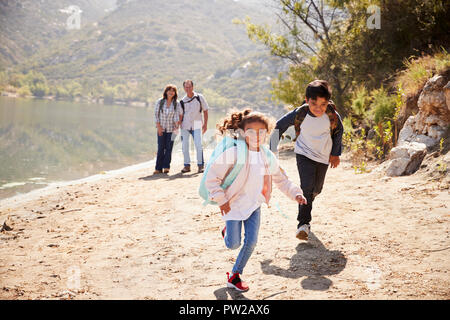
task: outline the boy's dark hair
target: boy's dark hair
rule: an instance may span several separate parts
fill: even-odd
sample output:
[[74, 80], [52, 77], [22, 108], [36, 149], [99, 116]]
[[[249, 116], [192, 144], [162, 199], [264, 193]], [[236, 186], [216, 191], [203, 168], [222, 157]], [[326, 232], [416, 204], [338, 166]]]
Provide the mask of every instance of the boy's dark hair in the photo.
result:
[[316, 100], [318, 96], [319, 97], [325, 98], [326, 100], [330, 100], [331, 96], [331, 90], [327, 81], [323, 80], [315, 80], [308, 84], [308, 85], [306, 89], [306, 98]]

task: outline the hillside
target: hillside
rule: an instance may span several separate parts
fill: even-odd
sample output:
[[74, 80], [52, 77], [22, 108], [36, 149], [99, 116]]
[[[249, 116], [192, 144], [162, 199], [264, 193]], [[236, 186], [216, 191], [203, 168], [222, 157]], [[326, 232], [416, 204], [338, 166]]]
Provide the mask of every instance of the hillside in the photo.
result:
[[222, 97], [226, 97], [222, 104], [220, 99], [215, 99], [216, 105], [223, 106], [230, 104], [237, 108], [243, 108], [249, 106], [263, 111], [270, 112], [272, 116], [280, 116], [277, 110], [273, 110], [274, 101], [271, 101], [271, 93], [272, 88], [271, 84], [280, 72], [285, 72], [288, 68], [288, 63], [281, 59], [271, 56], [266, 53], [260, 53], [247, 56], [238, 60], [233, 64], [218, 69], [204, 80], [199, 83], [206, 88], [206, 92], [213, 90]]
[[194, 76], [198, 77], [205, 76], [217, 67], [233, 62], [238, 57], [255, 51], [255, 46], [247, 37], [242, 27], [233, 25], [231, 21], [236, 17], [244, 17], [249, 8], [230, 0], [217, 1], [213, 2], [206, 0], [197, 1], [188, 6], [182, 1], [169, 2], [160, 0], [152, 1], [135, 0], [123, 4], [98, 22], [73, 31], [35, 55], [21, 67], [22, 70], [33, 69], [43, 73], [50, 80], [86, 78], [106, 80], [115, 83], [133, 79], [141, 80], [146, 79], [153, 83], [172, 81]]
[[[174, 83], [180, 87], [183, 80], [187, 78], [194, 79], [199, 90], [208, 92], [213, 105], [220, 107], [269, 105], [270, 82], [281, 70], [285, 70], [285, 63], [276, 58], [271, 58], [263, 48], [249, 40], [244, 26], [233, 24], [233, 19], [249, 17], [264, 24], [271, 21], [266, 4], [259, 5], [251, 1], [218, 0], [214, 1], [202, 0], [187, 4], [184, 0], [170, 2], [159, 0], [151, 1], [135, 0], [131, 1], [117, 1], [114, 10], [105, 8], [112, 3], [98, 1], [93, 3], [104, 7], [101, 15], [99, 8], [89, 8], [90, 18], [84, 19], [83, 3], [78, 4], [83, 11], [81, 18], [82, 25], [79, 30], [65, 30], [63, 21], [53, 22], [60, 27], [43, 29], [45, 34], [36, 34], [36, 42], [45, 42], [32, 56], [16, 59], [19, 63], [9, 70], [9, 83], [18, 88], [23, 87], [27, 82], [32, 94], [36, 94], [30, 82], [41, 81], [48, 90], [41, 90], [39, 95], [50, 95], [64, 99], [73, 99], [79, 96], [89, 100], [122, 103], [133, 101], [153, 101], [160, 93], [165, 84]], [[35, 8], [44, 17], [36, 24], [46, 25], [52, 16], [42, 12], [43, 4]], [[30, 73], [35, 72], [27, 78], [39, 80], [19, 81], [17, 75]], [[13, 25], [14, 19], [19, 13], [15, 12], [2, 18], [13, 21], [7, 23]], [[65, 7], [62, 3], [46, 7], [48, 11], [55, 13], [57, 7]], [[30, 91], [25, 88], [20, 95], [26, 95]], [[8, 45], [3, 45], [3, 51], [11, 50]], [[19, 43], [27, 43], [23, 38]]]
[[66, 29], [66, 20], [70, 16], [62, 11], [72, 5], [77, 6], [82, 10], [80, 22], [80, 26], [83, 28], [87, 25], [101, 18], [114, 8], [116, 0], [54, 0], [50, 1], [42, 0], [37, 1], [33, 0], [24, 0], [20, 1], [6, 0], [0, 1], [0, 70], [22, 62], [27, 58], [34, 54], [47, 45], [70, 32]]

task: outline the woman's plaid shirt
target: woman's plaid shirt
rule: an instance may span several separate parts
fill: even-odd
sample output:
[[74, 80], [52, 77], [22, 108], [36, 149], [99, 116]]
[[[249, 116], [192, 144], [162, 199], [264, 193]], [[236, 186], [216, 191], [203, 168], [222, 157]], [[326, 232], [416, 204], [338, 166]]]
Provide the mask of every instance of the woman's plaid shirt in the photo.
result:
[[175, 130], [176, 124], [180, 119], [183, 114], [181, 104], [177, 101], [176, 111], [174, 108], [174, 104], [172, 102], [169, 108], [167, 106], [165, 98], [163, 101], [162, 111], [160, 108], [161, 98], [156, 102], [155, 109], [155, 124], [160, 122], [161, 127], [167, 132], [172, 132]]

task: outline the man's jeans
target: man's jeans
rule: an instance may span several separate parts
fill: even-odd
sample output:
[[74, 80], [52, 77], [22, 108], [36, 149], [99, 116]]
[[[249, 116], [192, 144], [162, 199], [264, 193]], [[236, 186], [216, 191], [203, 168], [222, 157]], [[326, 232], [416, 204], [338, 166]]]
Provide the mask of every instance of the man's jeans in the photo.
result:
[[155, 169], [156, 170], [162, 171], [162, 169], [170, 169], [171, 158], [174, 142], [172, 139], [172, 132], [168, 132], [164, 131], [162, 135], [162, 136], [157, 135], [157, 139], [158, 147], [156, 162]]
[[182, 129], [181, 130], [182, 150], [184, 158], [184, 166], [190, 166], [190, 153], [189, 155], [190, 135], [194, 136], [193, 137], [197, 156], [197, 163], [199, 166], [203, 166], [204, 162], [202, 144], [202, 134], [201, 129], [190, 130]]
[[224, 238], [225, 244], [229, 249], [235, 249], [239, 248], [241, 241], [241, 234], [242, 224], [244, 225], [245, 233], [244, 243], [240, 251], [232, 270], [232, 272], [242, 274], [243, 270], [247, 263], [257, 243], [258, 234], [260, 225], [260, 206], [252, 213], [248, 219], [243, 221], [237, 220], [230, 220], [226, 221], [226, 234]]
[[300, 154], [296, 154], [297, 166], [300, 176], [301, 188], [303, 192], [304, 196], [307, 200], [307, 204], [299, 205], [299, 210], [297, 219], [299, 222], [298, 227], [304, 224], [309, 224], [312, 218], [311, 219], [312, 204], [315, 198], [322, 190], [328, 166], [327, 164], [320, 163], [310, 159]]

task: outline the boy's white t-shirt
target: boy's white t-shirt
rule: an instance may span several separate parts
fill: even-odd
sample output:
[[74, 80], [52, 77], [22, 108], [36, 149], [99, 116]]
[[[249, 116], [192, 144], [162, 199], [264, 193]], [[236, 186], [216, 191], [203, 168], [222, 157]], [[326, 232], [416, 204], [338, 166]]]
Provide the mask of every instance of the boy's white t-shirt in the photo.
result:
[[261, 151], [253, 151], [249, 150], [249, 176], [243, 187], [244, 192], [230, 204], [230, 211], [226, 214], [222, 216], [222, 220], [226, 221], [229, 220], [247, 220], [253, 212], [265, 202], [265, 199], [262, 193], [264, 183], [265, 167], [261, 154]]
[[314, 117], [307, 114], [300, 127], [300, 134], [296, 141], [294, 152], [305, 156], [317, 162], [325, 164], [329, 164], [329, 159], [333, 144], [330, 133], [330, 123], [329, 116], [325, 113], [320, 117]]

